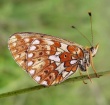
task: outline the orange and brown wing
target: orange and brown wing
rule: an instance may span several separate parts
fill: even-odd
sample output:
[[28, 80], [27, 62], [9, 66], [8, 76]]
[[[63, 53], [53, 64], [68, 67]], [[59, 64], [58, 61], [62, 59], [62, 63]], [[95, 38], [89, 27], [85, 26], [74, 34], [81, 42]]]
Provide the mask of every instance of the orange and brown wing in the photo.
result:
[[27, 33], [17, 33], [11, 36], [8, 43], [9, 47], [10, 50], [15, 60], [18, 64], [19, 65], [29, 73], [34, 80], [43, 85], [50, 86], [48, 85], [53, 85], [61, 82], [65, 80], [78, 69], [78, 64], [77, 59], [83, 57], [83, 52], [81, 48], [81, 47], [74, 43], [61, 39], [47, 35], [40, 34], [36, 33], [29, 33], [25, 32]]

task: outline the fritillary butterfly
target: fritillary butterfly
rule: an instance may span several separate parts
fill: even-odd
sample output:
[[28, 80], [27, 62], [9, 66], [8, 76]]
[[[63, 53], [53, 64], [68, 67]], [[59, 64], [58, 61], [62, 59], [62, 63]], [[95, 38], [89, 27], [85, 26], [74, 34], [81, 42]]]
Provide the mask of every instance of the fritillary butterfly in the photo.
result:
[[18, 65], [22, 67], [23, 69], [27, 71], [28, 74], [37, 82], [42, 85], [48, 86], [57, 84], [62, 82], [67, 79], [70, 75], [74, 74], [78, 68], [82, 71], [87, 71], [87, 69], [91, 64], [92, 66], [92, 57], [94, 57], [98, 49], [98, 45], [94, 46], [96, 47], [85, 48], [80, 45], [77, 44], [66, 40], [48, 35], [39, 33], [27, 32], [23, 32], [19, 33], [16, 33], [12, 35], [9, 39], [8, 44], [10, 51]]

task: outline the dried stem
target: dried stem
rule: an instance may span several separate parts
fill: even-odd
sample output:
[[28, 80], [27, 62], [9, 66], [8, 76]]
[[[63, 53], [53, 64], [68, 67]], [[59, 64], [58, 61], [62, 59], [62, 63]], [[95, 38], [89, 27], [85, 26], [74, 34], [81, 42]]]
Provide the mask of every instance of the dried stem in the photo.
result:
[[[25, 93], [32, 91], [43, 89], [46, 88], [50, 88], [48, 87], [44, 87], [46, 86], [37, 85], [39, 86], [35, 86], [23, 89], [13, 91], [0, 94], [0, 98], [12, 96]], [[67, 80], [60, 84], [66, 84], [67, 83], [79, 81], [89, 79], [88, 76], [89, 75], [81, 75], [83, 76], [79, 76], [67, 79]], [[102, 76], [110, 75], [110, 71], [106, 71], [97, 73], [98, 75], [98, 77], [95, 75], [97, 74], [90, 74], [90, 77], [93, 78], [97, 78]], [[60, 85], [59, 83], [58, 85], [54, 85], [56, 86]], [[52, 87], [51, 85], [50, 87]]]

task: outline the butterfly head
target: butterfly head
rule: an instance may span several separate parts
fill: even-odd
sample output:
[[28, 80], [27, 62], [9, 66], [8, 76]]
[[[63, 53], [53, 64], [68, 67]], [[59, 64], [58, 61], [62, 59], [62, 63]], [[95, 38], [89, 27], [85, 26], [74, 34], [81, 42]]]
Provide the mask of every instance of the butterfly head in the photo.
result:
[[97, 44], [97, 45], [93, 47], [93, 46], [90, 48], [89, 49], [90, 53], [91, 51], [91, 55], [93, 58], [96, 54], [99, 47], [99, 44]]
[[87, 71], [88, 67], [91, 65], [92, 66], [93, 65], [92, 60], [92, 56], [93, 58], [96, 54], [99, 46], [98, 43], [95, 47], [91, 46], [93, 47], [87, 48], [84, 50], [84, 58], [81, 60], [80, 61], [79, 68], [80, 66], [81, 71]]

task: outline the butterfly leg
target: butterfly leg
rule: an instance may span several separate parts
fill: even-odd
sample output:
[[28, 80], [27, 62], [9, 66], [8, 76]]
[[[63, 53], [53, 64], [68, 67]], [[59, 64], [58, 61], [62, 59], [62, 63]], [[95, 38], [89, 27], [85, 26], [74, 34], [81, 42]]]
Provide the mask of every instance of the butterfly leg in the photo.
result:
[[90, 76], [89, 75], [88, 70], [86, 71], [87, 73], [87, 75], [89, 79], [91, 82], [92, 84], [93, 82]]
[[93, 64], [92, 55], [90, 51], [90, 60], [91, 62], [90, 63], [93, 70], [97, 78], [98, 77], [99, 79], [99, 76], [96, 71]]
[[[84, 76], [83, 75], [79, 69], [80, 76]], [[83, 78], [83, 83], [86, 84], [87, 84], [84, 80]]]

